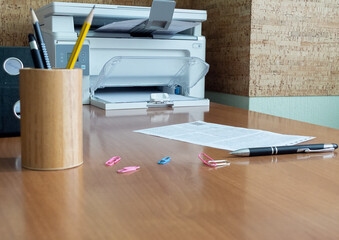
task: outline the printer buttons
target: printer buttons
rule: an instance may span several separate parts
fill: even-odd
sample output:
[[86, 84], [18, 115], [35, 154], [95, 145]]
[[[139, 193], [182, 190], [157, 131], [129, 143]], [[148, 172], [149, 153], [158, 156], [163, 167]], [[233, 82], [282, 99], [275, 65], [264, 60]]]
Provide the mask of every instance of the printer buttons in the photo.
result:
[[202, 44], [200, 43], [195, 43], [191, 46], [194, 48], [201, 48], [202, 46]]

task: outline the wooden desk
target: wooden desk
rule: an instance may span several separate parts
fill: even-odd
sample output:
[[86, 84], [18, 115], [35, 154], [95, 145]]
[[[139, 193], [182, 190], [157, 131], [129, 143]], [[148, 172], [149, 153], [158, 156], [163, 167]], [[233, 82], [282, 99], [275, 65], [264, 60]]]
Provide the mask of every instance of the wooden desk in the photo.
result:
[[[20, 168], [20, 138], [0, 139], [0, 240], [27, 239], [73, 239], [143, 239], [147, 240], [182, 239], [252, 239], [257, 240], [270, 239], [339, 239], [339, 158], [338, 149], [335, 153], [299, 154], [244, 158], [233, 157], [226, 151], [131, 132], [134, 130], [200, 120], [221, 124], [267, 130], [287, 134], [309, 135], [318, 137], [310, 143], [339, 143], [339, 130], [303, 123], [216, 104], [212, 104], [209, 112], [202, 108], [167, 110], [144, 110], [104, 111], [94, 107], [84, 106], [84, 163], [81, 167], [60, 171], [33, 171]], [[230, 159], [232, 166], [216, 169], [206, 167], [197, 157], [202, 151], [217, 159]], [[115, 170], [129, 165], [141, 165], [140, 171], [128, 175], [118, 175]], [[106, 167], [103, 163], [115, 154], [123, 157], [118, 166]], [[166, 156], [172, 156], [171, 164], [158, 166], [157, 161]]]

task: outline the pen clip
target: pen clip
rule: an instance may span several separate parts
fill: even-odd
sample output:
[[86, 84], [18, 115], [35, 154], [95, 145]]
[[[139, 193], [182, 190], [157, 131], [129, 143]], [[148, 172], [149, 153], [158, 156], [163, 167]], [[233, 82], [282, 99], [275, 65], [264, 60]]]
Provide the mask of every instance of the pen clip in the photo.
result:
[[301, 148], [303, 149], [298, 149], [298, 152], [312, 153], [323, 152], [332, 152], [336, 149], [334, 148], [326, 148], [322, 149], [312, 150], [308, 148]]

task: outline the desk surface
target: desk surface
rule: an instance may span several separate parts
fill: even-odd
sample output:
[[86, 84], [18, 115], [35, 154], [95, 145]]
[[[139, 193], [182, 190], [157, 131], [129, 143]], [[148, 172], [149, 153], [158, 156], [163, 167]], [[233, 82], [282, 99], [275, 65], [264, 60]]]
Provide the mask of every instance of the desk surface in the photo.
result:
[[[12, 239], [132, 239], [195, 239], [276, 239], [339, 239], [339, 157], [338, 150], [333, 153], [299, 154], [242, 158], [230, 156], [228, 151], [220, 150], [132, 132], [133, 130], [200, 120], [221, 124], [259, 129], [288, 134], [309, 135], [317, 137], [309, 143], [339, 143], [339, 130], [299, 122], [216, 104], [211, 104], [210, 110], [202, 108], [167, 110], [141, 110], [105, 111], [89, 106], [84, 106], [84, 164], [76, 168], [60, 171], [33, 171], [20, 168], [20, 138], [8, 138], [0, 139], [0, 235], [2, 240]], [[202, 151], [217, 159], [229, 159], [232, 164], [227, 167], [213, 169], [203, 165], [198, 156]], [[140, 171], [128, 175], [118, 175], [115, 170], [130, 165], [141, 165]], [[103, 163], [115, 154], [123, 157], [118, 166], [106, 167]], [[165, 156], [172, 156], [170, 164], [162, 166], [156, 162]]]

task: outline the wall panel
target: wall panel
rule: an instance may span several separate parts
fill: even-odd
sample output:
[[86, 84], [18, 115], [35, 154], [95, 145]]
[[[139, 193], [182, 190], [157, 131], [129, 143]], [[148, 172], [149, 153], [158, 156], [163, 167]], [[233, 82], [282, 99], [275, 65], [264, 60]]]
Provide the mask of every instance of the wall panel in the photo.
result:
[[318, 96], [339, 95], [339, 0], [276, 0], [272, 1], [252, 0], [250, 67], [249, 96]]
[[193, 3], [201, 9], [207, 10], [207, 21], [203, 25], [203, 33], [207, 39], [207, 45], [206, 60], [210, 65], [210, 70], [206, 78], [206, 90], [233, 94], [247, 96], [249, 91], [249, 67], [250, 45], [250, 34], [251, 0], [209, 0], [211, 1], [198, 0]]

